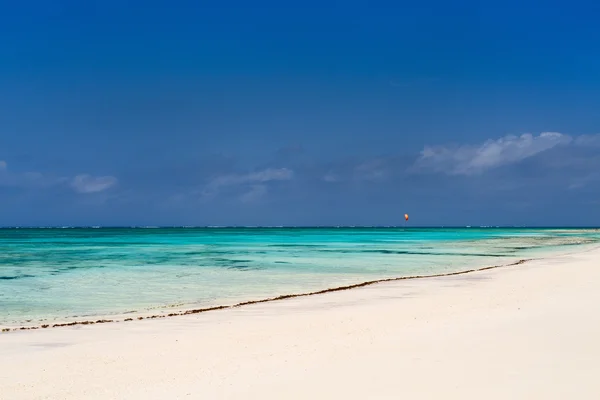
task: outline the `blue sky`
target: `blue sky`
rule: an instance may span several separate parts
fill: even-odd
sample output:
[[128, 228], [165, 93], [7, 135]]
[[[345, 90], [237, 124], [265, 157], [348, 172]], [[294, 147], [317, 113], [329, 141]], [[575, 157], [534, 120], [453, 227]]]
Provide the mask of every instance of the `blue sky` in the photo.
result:
[[221, 1], [102, 1], [0, 2], [0, 225], [392, 225], [402, 223], [406, 211], [414, 225], [600, 225], [600, 5], [593, 1], [331, 2]]

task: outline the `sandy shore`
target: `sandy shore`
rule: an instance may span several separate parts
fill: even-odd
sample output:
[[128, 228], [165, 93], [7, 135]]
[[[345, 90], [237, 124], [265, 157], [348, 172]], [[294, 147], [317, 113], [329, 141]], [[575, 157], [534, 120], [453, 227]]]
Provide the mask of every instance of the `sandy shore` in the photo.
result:
[[531, 262], [525, 264], [455, 276], [383, 283], [349, 290], [173, 318], [6, 333], [0, 335], [0, 399], [242, 399], [250, 398], [271, 399], [342, 398], [371, 399], [600, 399], [600, 249]]

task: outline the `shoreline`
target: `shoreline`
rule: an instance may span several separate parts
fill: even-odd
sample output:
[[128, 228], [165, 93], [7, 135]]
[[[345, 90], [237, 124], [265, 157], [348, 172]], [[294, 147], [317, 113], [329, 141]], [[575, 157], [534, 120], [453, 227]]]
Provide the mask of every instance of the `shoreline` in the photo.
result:
[[50, 324], [11, 327], [7, 326], [0, 326], [0, 334], [21, 331], [56, 328], [83, 325], [90, 325], [138, 321], [150, 319], [159, 319], [190, 315], [198, 314], [213, 311], [237, 308], [250, 305], [273, 302], [296, 298], [320, 295], [335, 292], [355, 289], [382, 283], [411, 280], [446, 277], [473, 273], [492, 269], [503, 268], [520, 265], [532, 260], [544, 258], [531, 258], [527, 259], [522, 259], [506, 264], [495, 265], [452, 272], [426, 275], [413, 275], [379, 279], [361, 282], [354, 284], [340, 286], [328, 288], [311, 292], [306, 292], [287, 294], [255, 300], [249, 300], [229, 305], [218, 305], [209, 307], [199, 308], [184, 309], [166, 314], [139, 314], [135, 318], [129, 317], [123, 319], [123, 314], [117, 314], [117, 318], [99, 315], [97, 319], [83, 320], [68, 322], [61, 322]]
[[524, 258], [505, 264], [491, 265], [444, 273], [421, 275], [411, 275], [370, 280], [347, 285], [338, 286], [307, 292], [285, 294], [253, 300], [247, 300], [231, 304], [226, 304], [197, 308], [182, 308], [172, 307], [178, 311], [155, 314], [148, 312], [134, 312], [110, 314], [100, 314], [89, 319], [73, 320], [66, 318], [62, 322], [42, 323], [35, 325], [22, 325], [16, 324], [0, 325], [0, 334], [13, 332], [66, 327], [72, 326], [105, 324], [169, 318], [235, 308], [256, 304], [272, 302], [295, 298], [319, 295], [333, 292], [349, 290], [376, 284], [406, 280], [427, 279], [468, 274], [492, 269], [505, 268], [520, 265], [535, 260], [542, 260], [555, 257], [592, 251], [600, 248], [597, 243], [574, 245], [578, 247], [577, 251], [566, 253], [551, 253], [545, 256], [532, 258]]
[[513, 268], [487, 267], [481, 271], [424, 279], [405, 279], [279, 301], [271, 301], [160, 320], [148, 319], [131, 324], [101, 324], [90, 327], [77, 326], [0, 335], [0, 386], [6, 398], [33, 399], [49, 398], [102, 400], [107, 399], [147, 400], [201, 398], [236, 399], [240, 398], [287, 399], [324, 398], [364, 399], [431, 398], [468, 399], [597, 399], [600, 392], [600, 341], [600, 293], [596, 288], [600, 277], [600, 246], [526, 262]]

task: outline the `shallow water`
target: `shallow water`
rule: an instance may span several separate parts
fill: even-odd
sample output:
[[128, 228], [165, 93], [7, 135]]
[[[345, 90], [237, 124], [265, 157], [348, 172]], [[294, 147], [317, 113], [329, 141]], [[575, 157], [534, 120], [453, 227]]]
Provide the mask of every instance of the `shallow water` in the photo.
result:
[[592, 229], [533, 229], [465, 228], [452, 229], [352, 228], [165, 228], [77, 229], [0, 229], [0, 324], [8, 325], [118, 314], [168, 310], [172, 307], [201, 307], [313, 290], [383, 278], [451, 272], [474, 267], [503, 264], [552, 252], [568, 252], [575, 246], [600, 242], [600, 231]]

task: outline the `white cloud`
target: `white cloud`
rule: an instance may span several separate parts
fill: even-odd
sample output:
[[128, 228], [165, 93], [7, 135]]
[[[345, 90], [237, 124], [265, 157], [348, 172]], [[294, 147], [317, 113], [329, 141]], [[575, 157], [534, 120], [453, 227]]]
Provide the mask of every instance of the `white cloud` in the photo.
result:
[[85, 174], [81, 174], [76, 176], [72, 179], [71, 184], [74, 190], [80, 193], [95, 193], [104, 191], [115, 185], [117, 182], [117, 178], [110, 176], [104, 176], [96, 177]]
[[418, 169], [426, 169], [453, 175], [473, 175], [482, 173], [490, 169], [506, 165], [513, 164], [562, 144], [568, 144], [573, 140], [570, 136], [555, 132], [544, 132], [537, 136], [526, 134], [519, 136], [510, 135], [496, 140], [490, 139], [480, 145], [449, 146], [425, 147], [414, 167]]
[[293, 171], [286, 168], [281, 168], [277, 169], [269, 168], [264, 170], [246, 174], [233, 174], [225, 175], [215, 178], [210, 184], [214, 186], [219, 186], [236, 185], [248, 183], [290, 180], [293, 176]]

